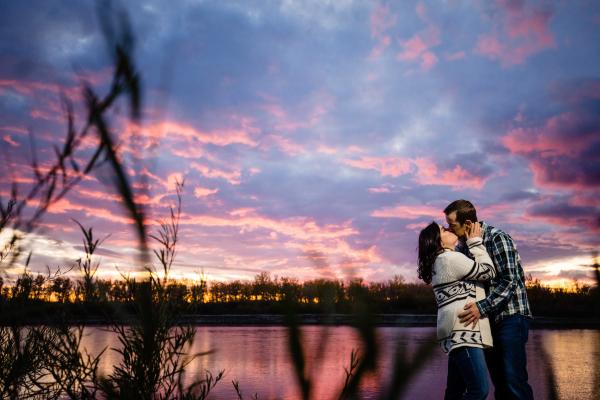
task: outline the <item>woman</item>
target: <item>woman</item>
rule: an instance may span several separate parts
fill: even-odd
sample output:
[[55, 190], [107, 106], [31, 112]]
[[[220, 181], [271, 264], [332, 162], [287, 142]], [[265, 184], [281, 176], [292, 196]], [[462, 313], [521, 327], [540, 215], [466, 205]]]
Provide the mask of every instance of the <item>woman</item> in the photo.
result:
[[467, 234], [467, 245], [474, 260], [454, 250], [458, 239], [456, 235], [433, 222], [420, 232], [419, 239], [418, 269], [419, 277], [428, 284], [432, 284], [438, 308], [437, 323], [437, 336], [444, 352], [449, 353], [447, 385], [444, 399], [486, 399], [488, 391], [488, 378], [483, 349], [492, 346], [492, 338], [488, 319], [480, 319], [475, 325], [464, 327], [457, 317], [466, 303], [481, 300], [486, 296], [482, 281], [488, 281], [495, 276], [495, 269], [482, 241], [480, 223], [475, 223]]

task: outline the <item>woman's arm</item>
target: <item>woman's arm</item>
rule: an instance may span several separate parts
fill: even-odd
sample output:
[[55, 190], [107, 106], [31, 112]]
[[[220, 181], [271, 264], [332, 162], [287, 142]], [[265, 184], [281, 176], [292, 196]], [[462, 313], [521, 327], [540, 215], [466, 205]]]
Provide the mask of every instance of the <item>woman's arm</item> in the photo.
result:
[[449, 264], [447, 270], [449, 277], [452, 281], [489, 281], [497, 274], [493, 263], [483, 244], [481, 236], [481, 225], [476, 221], [467, 232], [467, 239], [466, 244], [474, 260], [459, 252], [451, 252], [443, 253], [442, 256], [445, 256]]
[[[474, 249], [476, 259], [474, 260], [459, 252], [453, 251], [442, 253], [439, 257], [444, 266], [438, 273], [443, 274], [443, 286], [458, 281], [488, 281], [495, 276], [495, 269], [490, 258], [484, 250], [480, 253], [479, 249]], [[479, 247], [474, 239], [475, 247]]]
[[472, 237], [467, 240], [467, 244], [470, 253], [474, 256], [474, 260], [471, 260], [472, 264], [471, 268], [460, 280], [464, 280], [489, 281], [497, 274], [491, 258], [486, 250], [481, 237], [477, 236], [478, 237]]

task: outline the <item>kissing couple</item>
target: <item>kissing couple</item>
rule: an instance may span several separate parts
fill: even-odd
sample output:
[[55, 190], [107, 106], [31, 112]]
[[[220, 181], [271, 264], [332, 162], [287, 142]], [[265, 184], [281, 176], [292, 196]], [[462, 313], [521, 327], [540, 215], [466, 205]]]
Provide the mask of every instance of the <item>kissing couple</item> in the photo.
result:
[[488, 371], [494, 386], [496, 399], [533, 399], [532, 389], [528, 383], [526, 364], [526, 343], [528, 339], [529, 321], [532, 317], [526, 293], [525, 279], [519, 254], [512, 238], [503, 231], [478, 220], [476, 210], [471, 202], [463, 199], [450, 203], [444, 210], [447, 227], [432, 222], [420, 232], [418, 250], [418, 276], [426, 283], [432, 285], [437, 305], [437, 338], [443, 350], [448, 356], [448, 371], [445, 399], [486, 399], [488, 394]]

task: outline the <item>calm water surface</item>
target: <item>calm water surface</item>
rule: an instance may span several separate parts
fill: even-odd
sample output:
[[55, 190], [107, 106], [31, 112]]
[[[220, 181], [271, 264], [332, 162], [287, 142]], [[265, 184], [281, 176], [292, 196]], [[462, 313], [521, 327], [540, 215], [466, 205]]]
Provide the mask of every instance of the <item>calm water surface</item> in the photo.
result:
[[[206, 370], [216, 373], [221, 369], [225, 369], [225, 377], [212, 392], [212, 399], [237, 399], [231, 380], [238, 380], [245, 399], [257, 393], [260, 399], [296, 399], [300, 398], [287, 349], [287, 333], [285, 327], [198, 327], [193, 352], [214, 351], [193, 361], [186, 373], [186, 379], [194, 379]], [[553, 369], [560, 399], [593, 399], [600, 388], [600, 330], [531, 330], [528, 345], [528, 368], [530, 379], [536, 398], [542, 399], [547, 398], [548, 370]], [[338, 396], [345, 377], [344, 367], [348, 367], [352, 348], [360, 348], [360, 341], [354, 329], [347, 327], [335, 327], [307, 326], [302, 329], [303, 339], [307, 352], [307, 362], [315, 383], [313, 399], [334, 399]], [[362, 387], [362, 398], [373, 399], [387, 385], [392, 368], [392, 362], [396, 349], [403, 347], [410, 359], [417, 345], [432, 340], [435, 328], [382, 327], [377, 329], [381, 352], [376, 372], [366, 378]], [[404, 397], [408, 399], [443, 399], [447, 369], [447, 357], [439, 348], [435, 348], [433, 356], [422, 370], [412, 380]], [[101, 328], [87, 328], [84, 346], [93, 353], [108, 347], [119, 346], [115, 335]], [[107, 350], [99, 366], [102, 373], [109, 374], [119, 359], [117, 352]], [[542, 347], [548, 353], [549, 359], [545, 361], [540, 356]]]

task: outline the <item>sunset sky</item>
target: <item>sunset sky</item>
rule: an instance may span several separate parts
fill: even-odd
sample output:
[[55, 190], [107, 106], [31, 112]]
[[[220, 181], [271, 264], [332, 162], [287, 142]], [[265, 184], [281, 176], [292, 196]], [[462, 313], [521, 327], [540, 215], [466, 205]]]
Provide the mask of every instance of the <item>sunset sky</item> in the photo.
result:
[[[221, 1], [125, 2], [137, 40], [135, 56], [144, 87], [142, 139], [133, 143], [125, 107], [110, 122], [134, 181], [147, 177], [150, 196], [140, 198], [148, 208], [152, 232], [174, 202], [175, 179], [185, 179], [179, 250], [173, 274], [188, 279], [203, 273], [211, 280], [251, 279], [260, 272], [302, 279], [363, 277], [368, 281], [382, 281], [397, 275], [416, 281], [416, 248], [418, 231], [432, 220], [443, 222], [443, 208], [458, 197], [473, 200], [481, 219], [510, 233], [518, 245], [526, 272], [552, 285], [591, 279], [591, 252], [600, 245], [600, 3], [595, 1], [359, 1], [347, 0]], [[40, 165], [49, 165], [55, 156], [52, 144], [60, 144], [67, 128], [59, 93], [78, 103], [77, 128], [85, 122], [80, 92], [84, 81], [105, 92], [111, 76], [111, 59], [99, 25], [95, 1], [38, 1], [4, 2], [0, 14], [0, 139], [2, 152], [0, 193], [5, 200], [12, 180], [19, 182], [22, 194], [32, 178], [29, 130], [34, 133]], [[108, 277], [134, 269], [136, 246], [134, 230], [101, 168], [49, 210], [38, 230], [28, 240], [34, 251], [30, 266], [34, 272], [69, 264], [81, 256], [81, 235], [73, 217], [101, 237], [111, 235], [102, 244], [99, 276]], [[23, 271], [18, 263], [8, 274]]]

